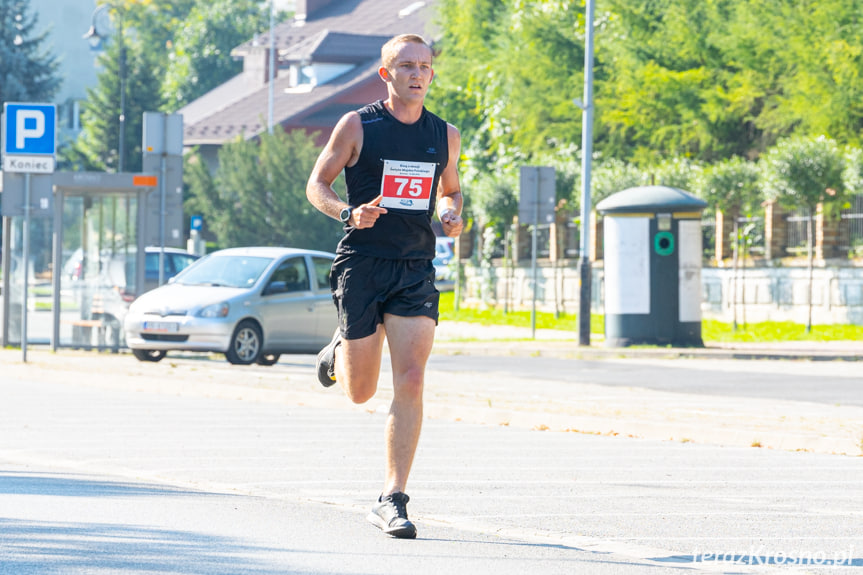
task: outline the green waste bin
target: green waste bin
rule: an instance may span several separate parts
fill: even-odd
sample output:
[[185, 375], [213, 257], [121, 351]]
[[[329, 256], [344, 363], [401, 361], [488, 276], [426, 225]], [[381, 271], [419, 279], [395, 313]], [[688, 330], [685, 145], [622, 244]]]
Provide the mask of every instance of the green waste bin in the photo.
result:
[[645, 186], [625, 190], [612, 195], [597, 204], [597, 211], [604, 216], [604, 297], [606, 346], [623, 347], [636, 344], [645, 344], [702, 347], [701, 326], [701, 275], [702, 253], [701, 216], [708, 203], [682, 190], [663, 186]]

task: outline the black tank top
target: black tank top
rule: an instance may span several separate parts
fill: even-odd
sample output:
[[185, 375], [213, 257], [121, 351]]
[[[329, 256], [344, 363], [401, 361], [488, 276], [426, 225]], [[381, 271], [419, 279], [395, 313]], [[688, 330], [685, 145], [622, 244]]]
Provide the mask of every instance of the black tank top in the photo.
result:
[[363, 144], [357, 163], [345, 169], [348, 202], [352, 207], [369, 202], [383, 193], [384, 199], [381, 204], [389, 211], [381, 216], [373, 227], [360, 230], [345, 225], [345, 234], [336, 251], [341, 254], [358, 254], [389, 259], [433, 259], [435, 254], [435, 239], [431, 224], [435, 208], [436, 194], [439, 178], [448, 162], [447, 123], [424, 108], [418, 121], [412, 124], [404, 124], [393, 117], [380, 100], [358, 110], [363, 125]]

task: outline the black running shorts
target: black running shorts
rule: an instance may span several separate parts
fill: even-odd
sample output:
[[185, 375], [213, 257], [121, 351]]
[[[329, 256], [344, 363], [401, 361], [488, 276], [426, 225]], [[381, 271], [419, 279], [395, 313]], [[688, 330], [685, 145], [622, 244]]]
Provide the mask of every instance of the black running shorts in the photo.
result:
[[374, 334], [385, 313], [407, 317], [426, 316], [438, 322], [439, 293], [434, 284], [435, 274], [434, 266], [430, 260], [392, 260], [353, 254], [337, 256], [333, 263], [330, 279], [334, 302], [337, 308], [342, 337], [346, 339], [358, 339]]

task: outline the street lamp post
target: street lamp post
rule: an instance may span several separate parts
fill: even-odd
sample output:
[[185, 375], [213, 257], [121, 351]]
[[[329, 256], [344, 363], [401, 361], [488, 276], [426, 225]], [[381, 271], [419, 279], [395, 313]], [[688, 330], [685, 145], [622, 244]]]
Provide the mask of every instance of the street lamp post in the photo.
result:
[[581, 250], [579, 266], [580, 288], [578, 321], [579, 345], [590, 346], [591, 282], [591, 266], [589, 256], [591, 201], [591, 176], [593, 112], [593, 74], [594, 46], [593, 42], [594, 28], [594, 0], [586, 0], [585, 13], [585, 29], [584, 100], [580, 106], [583, 110], [582, 121], [582, 188], [581, 211]]
[[[118, 144], [117, 173], [123, 173], [125, 169], [125, 141], [126, 83], [127, 79], [126, 62], [126, 50], [123, 29], [123, 15], [110, 1], [99, 4], [92, 14], [90, 28], [82, 37], [90, 42], [91, 49], [98, 49], [101, 45], [103, 40], [111, 35], [110, 25], [111, 9], [115, 12], [117, 25], [116, 32], [119, 45], [119, 67], [118, 71], [119, 89]], [[125, 222], [124, 249], [128, 255], [128, 239], [131, 234], [130, 226], [131, 218], [131, 201], [129, 197], [124, 197], [125, 211]], [[116, 247], [116, 232], [117, 198], [112, 197], [111, 248], [112, 255]]]
[[275, 66], [276, 66], [275, 43], [274, 33], [275, 19], [275, 0], [270, 0], [269, 44], [268, 65], [268, 133], [272, 135], [274, 127], [274, 84], [276, 73]]
[[[125, 141], [126, 73], [126, 52], [123, 33], [123, 22], [122, 15], [117, 11], [117, 36], [119, 44], [119, 94], [120, 100], [118, 153], [117, 172], [120, 173], [124, 171], [125, 147]], [[106, 31], [100, 28], [102, 27], [98, 17], [114, 7], [109, 1], [98, 6], [93, 12], [90, 27], [83, 37], [89, 41], [93, 49], [98, 48], [107, 36]]]

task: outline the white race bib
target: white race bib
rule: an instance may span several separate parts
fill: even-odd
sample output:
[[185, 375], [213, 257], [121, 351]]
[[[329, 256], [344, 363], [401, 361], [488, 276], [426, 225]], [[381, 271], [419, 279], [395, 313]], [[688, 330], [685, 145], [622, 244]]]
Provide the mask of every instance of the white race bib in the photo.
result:
[[382, 201], [379, 205], [386, 208], [427, 211], [429, 207], [436, 164], [427, 162], [413, 162], [385, 160], [381, 188]]

